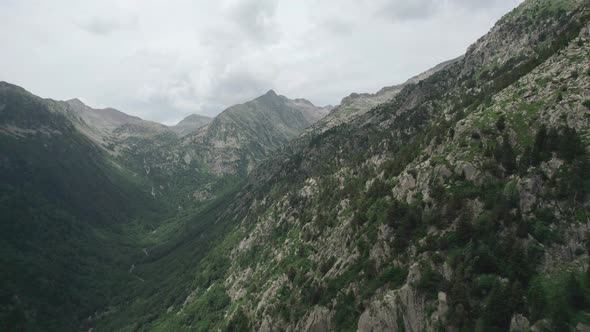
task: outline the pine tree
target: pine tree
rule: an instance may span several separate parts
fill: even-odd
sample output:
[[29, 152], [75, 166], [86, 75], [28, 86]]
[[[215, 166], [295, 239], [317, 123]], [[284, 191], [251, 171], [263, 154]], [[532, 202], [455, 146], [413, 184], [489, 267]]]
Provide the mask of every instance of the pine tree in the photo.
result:
[[242, 308], [239, 308], [231, 319], [226, 328], [225, 331], [230, 332], [237, 332], [246, 331], [250, 330], [250, 324], [248, 318], [245, 314]]
[[569, 128], [565, 127], [560, 137], [558, 145], [558, 153], [560, 157], [570, 162], [576, 159], [576, 158], [585, 154], [585, 150], [584, 145], [574, 128]]
[[566, 286], [566, 290], [568, 298], [568, 302], [575, 308], [579, 310], [584, 308], [585, 302], [584, 294], [584, 290], [581, 284], [573, 272], [569, 275]]
[[501, 132], [504, 131], [506, 123], [505, 115], [501, 114], [496, 123], [496, 125], [497, 129]]
[[457, 240], [461, 245], [465, 244], [470, 241], [473, 231], [473, 227], [471, 223], [467, 218], [466, 216], [461, 216], [457, 225], [456, 233], [457, 239]]
[[551, 318], [552, 324], [555, 331], [569, 331], [570, 329], [568, 324], [571, 317], [571, 314], [569, 310], [568, 302], [564, 294], [557, 294], [552, 298], [551, 305], [552, 303]]
[[540, 162], [545, 159], [543, 155], [546, 151], [547, 137], [547, 128], [543, 123], [536, 134], [533, 148], [531, 157], [532, 165], [536, 166], [540, 164]]
[[501, 157], [500, 161], [507, 172], [511, 175], [516, 169], [516, 159], [514, 151], [511, 145], [507, 136], [505, 136], [503, 142], [501, 150]]
[[485, 308], [482, 316], [484, 325], [486, 331], [507, 331], [509, 327], [513, 309], [510, 303], [506, 303], [506, 299], [511, 298], [512, 294], [509, 294], [509, 288], [497, 282], [494, 286], [487, 299]]
[[536, 321], [540, 319], [544, 318], [548, 307], [545, 291], [540, 281], [536, 280], [531, 285], [529, 289], [527, 298], [531, 321]]

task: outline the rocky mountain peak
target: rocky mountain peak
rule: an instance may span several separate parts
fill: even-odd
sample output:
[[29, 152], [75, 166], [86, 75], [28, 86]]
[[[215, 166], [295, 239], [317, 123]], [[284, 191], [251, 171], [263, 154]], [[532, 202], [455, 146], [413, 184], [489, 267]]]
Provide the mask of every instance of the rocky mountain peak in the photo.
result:
[[196, 132], [200, 128], [212, 122], [214, 120], [209, 117], [197, 114], [192, 114], [182, 119], [178, 124], [168, 127], [173, 131], [177, 133], [180, 137]]
[[87, 107], [87, 105], [83, 103], [80, 99], [77, 98], [73, 98], [66, 101], [66, 103], [74, 107]]
[[265, 92], [265, 96], [274, 97], [278, 97], [278, 96], [274, 90], [272, 89], [270, 89], [266, 94]]
[[16, 92], [21, 93], [30, 94], [28, 91], [21, 87], [4, 81], [0, 81], [0, 89]]
[[178, 124], [189, 123], [191, 123], [208, 119], [212, 119], [209, 117], [197, 114], [192, 114], [190, 115], [189, 115], [180, 121]]

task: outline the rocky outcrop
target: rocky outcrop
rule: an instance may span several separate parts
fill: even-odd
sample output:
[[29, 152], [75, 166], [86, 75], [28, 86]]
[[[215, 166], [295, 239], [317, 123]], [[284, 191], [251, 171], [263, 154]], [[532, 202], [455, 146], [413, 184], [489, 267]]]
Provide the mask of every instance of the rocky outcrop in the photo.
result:
[[332, 321], [333, 313], [328, 309], [324, 307], [316, 307], [310, 311], [306, 318], [304, 318], [300, 324], [294, 329], [298, 331], [311, 332], [318, 332], [331, 331], [333, 330]]
[[[420, 272], [417, 264], [414, 264], [410, 269], [406, 284], [399, 289], [389, 291], [383, 295], [383, 299], [377, 299], [369, 304], [367, 308], [360, 317], [358, 323], [358, 332], [364, 332], [399, 331], [429, 331], [428, 318], [426, 314], [426, 299], [415, 290], [411, 284], [420, 279]], [[444, 299], [440, 302], [446, 303], [446, 296], [440, 296]], [[445, 305], [441, 304], [443, 311]]]
[[512, 317], [510, 325], [510, 332], [525, 332], [530, 331], [530, 324], [527, 318], [520, 314], [517, 314]]

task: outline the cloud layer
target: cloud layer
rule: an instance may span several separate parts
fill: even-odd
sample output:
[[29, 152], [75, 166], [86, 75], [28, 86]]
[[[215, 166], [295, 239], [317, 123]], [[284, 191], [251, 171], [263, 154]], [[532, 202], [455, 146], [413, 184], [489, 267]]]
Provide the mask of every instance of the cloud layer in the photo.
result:
[[59, 99], [79, 98], [96, 107], [114, 107], [143, 118], [171, 124], [192, 113], [213, 116], [232, 104], [247, 101], [271, 89], [290, 97], [304, 97], [317, 104], [336, 104], [350, 92], [371, 92], [402, 81], [445, 60], [458, 56], [475, 40], [489, 30], [496, 20], [518, 4], [521, 0], [333, 0], [317, 1], [241, 0], [203, 1], [175, 0], [105, 0], [93, 3], [70, 0], [2, 0], [0, 4], [0, 42], [3, 46], [0, 68], [0, 79], [21, 85], [39, 95]]

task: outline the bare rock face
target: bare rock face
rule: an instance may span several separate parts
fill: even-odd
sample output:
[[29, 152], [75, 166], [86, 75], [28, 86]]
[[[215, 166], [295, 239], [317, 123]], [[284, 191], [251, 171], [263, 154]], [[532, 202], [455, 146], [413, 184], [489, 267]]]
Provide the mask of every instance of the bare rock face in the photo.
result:
[[521, 180], [518, 184], [518, 188], [520, 195], [520, 208], [523, 213], [527, 213], [530, 212], [537, 200], [538, 195], [541, 191], [543, 187], [543, 182], [541, 176], [534, 176], [532, 177]]
[[277, 330], [273, 327], [273, 326], [269, 317], [265, 317], [261, 325], [258, 330], [260, 332], [273, 332]]
[[383, 300], [371, 303], [369, 307], [361, 316], [358, 323], [358, 332], [364, 332], [391, 331], [403, 331], [404, 328], [407, 331], [425, 331], [426, 326], [425, 307], [425, 301], [409, 285], [405, 285], [401, 289], [389, 292], [384, 296]]
[[543, 319], [538, 321], [533, 325], [531, 326], [530, 331], [533, 332], [539, 332], [550, 331], [552, 330], [552, 326], [549, 320], [547, 319]]
[[425, 331], [429, 330], [428, 321], [426, 314], [426, 301], [424, 297], [418, 293], [410, 284], [420, 278], [419, 264], [415, 264], [410, 267], [407, 283], [398, 290], [389, 291], [380, 299], [373, 301], [363, 313], [358, 322], [358, 332], [395, 331]]
[[394, 197], [404, 201], [411, 199], [413, 191], [412, 191], [416, 186], [416, 180], [410, 173], [405, 173], [399, 176], [399, 184], [395, 187], [393, 191]]
[[588, 234], [590, 230], [590, 220], [583, 223], [578, 223], [571, 225], [565, 229], [565, 234], [564, 238], [568, 240], [562, 244], [553, 246], [546, 249], [540, 269], [545, 272], [553, 271], [561, 265], [559, 263], [579, 261], [580, 266], [585, 266], [585, 260], [588, 255], [583, 254]]
[[582, 323], [577, 323], [575, 331], [578, 332], [590, 332], [590, 325], [589, 325]]
[[296, 330], [308, 332], [319, 332], [330, 331], [333, 329], [332, 324], [332, 319], [333, 313], [328, 309], [324, 307], [315, 307], [307, 316], [303, 321], [302, 326], [296, 327]]
[[510, 327], [510, 332], [516, 332], [529, 331], [530, 329], [530, 324], [527, 318], [520, 314], [519, 314], [512, 316]]
[[467, 180], [472, 181], [473, 181], [478, 177], [479, 173], [472, 163], [466, 162], [462, 162], [455, 168], [455, 173], [459, 175], [464, 175]]
[[444, 324], [446, 320], [446, 316], [448, 312], [449, 309], [448, 298], [447, 294], [444, 292], [438, 292], [438, 305], [437, 310], [433, 315], [432, 320], [434, 321], [438, 321]]

